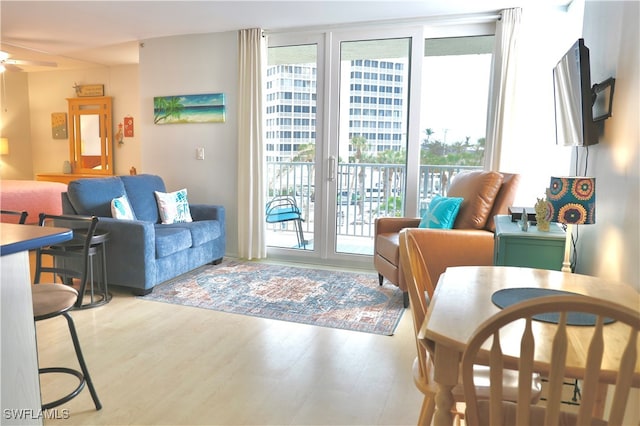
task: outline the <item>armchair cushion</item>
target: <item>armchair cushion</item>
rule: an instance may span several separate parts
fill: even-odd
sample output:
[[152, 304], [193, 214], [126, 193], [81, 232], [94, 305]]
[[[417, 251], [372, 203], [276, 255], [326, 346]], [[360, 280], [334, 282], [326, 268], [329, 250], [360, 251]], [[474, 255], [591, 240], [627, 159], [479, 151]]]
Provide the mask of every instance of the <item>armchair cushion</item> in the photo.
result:
[[457, 197], [443, 197], [438, 195], [433, 198], [424, 214], [418, 228], [452, 229], [459, 211], [463, 198]]
[[459, 229], [484, 229], [492, 209], [496, 196], [500, 190], [503, 180], [503, 174], [492, 171], [472, 171], [458, 174], [452, 181], [447, 194], [450, 197], [460, 197], [464, 199], [455, 222], [454, 228]]
[[508, 209], [512, 204], [515, 198], [518, 186], [521, 178], [519, 174], [515, 174], [503, 173], [503, 179], [502, 186], [494, 201], [493, 207], [488, 219], [486, 227], [490, 232], [495, 232], [495, 224], [494, 220], [496, 215], [503, 215], [508, 213]]
[[376, 254], [382, 257], [394, 265], [399, 265], [399, 233], [395, 232], [393, 233], [378, 234], [376, 240]]

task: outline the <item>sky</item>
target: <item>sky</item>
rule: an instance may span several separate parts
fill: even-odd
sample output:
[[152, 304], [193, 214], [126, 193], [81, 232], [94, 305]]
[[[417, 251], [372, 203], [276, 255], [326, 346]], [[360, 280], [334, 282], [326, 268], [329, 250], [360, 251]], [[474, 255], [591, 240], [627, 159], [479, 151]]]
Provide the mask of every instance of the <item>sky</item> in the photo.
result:
[[422, 131], [430, 127], [434, 132], [429, 139], [450, 143], [464, 141], [466, 136], [471, 136], [470, 143], [474, 143], [480, 138], [485, 137], [486, 117], [491, 61], [491, 55], [439, 56], [428, 56], [424, 58], [423, 69], [423, 83], [421, 125]]

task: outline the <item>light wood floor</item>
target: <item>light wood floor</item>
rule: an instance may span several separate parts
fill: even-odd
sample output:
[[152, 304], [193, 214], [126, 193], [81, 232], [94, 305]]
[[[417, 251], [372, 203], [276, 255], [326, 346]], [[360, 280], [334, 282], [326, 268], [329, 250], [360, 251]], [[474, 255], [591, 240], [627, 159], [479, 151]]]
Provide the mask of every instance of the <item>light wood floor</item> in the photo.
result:
[[[416, 353], [410, 311], [405, 312], [394, 336], [390, 337], [276, 321], [142, 300], [124, 292], [114, 292], [113, 300], [103, 307], [71, 312], [77, 327], [85, 357], [103, 406], [102, 411], [95, 411], [87, 388], [69, 403], [57, 408], [55, 415], [69, 418], [47, 419], [44, 424], [85, 425], [124, 425], [267, 424], [394, 425], [415, 424], [423, 397], [412, 382], [411, 367]], [[76, 365], [65, 319], [57, 318], [36, 323], [40, 367]], [[63, 377], [42, 377], [42, 399], [48, 401], [59, 395]]]

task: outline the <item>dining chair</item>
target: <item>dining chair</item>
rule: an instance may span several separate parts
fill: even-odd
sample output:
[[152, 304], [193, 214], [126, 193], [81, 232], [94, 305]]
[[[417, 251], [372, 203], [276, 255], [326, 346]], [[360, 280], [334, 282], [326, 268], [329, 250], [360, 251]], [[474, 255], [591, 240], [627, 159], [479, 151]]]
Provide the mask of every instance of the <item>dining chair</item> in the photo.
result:
[[[96, 409], [100, 410], [102, 406], [95, 389], [83, 356], [74, 322], [69, 313], [73, 308], [81, 305], [85, 288], [89, 278], [89, 252], [91, 248], [91, 242], [97, 226], [98, 218], [93, 216], [50, 215], [40, 214], [40, 226], [53, 226], [73, 229], [74, 250], [65, 251], [62, 245], [45, 247], [38, 249], [36, 255], [36, 271], [34, 283], [31, 287], [34, 316], [36, 322], [60, 316], [66, 318], [76, 355], [81, 371], [66, 367], [55, 367], [39, 368], [39, 374], [67, 374], [76, 377], [79, 383], [75, 389], [64, 396], [51, 402], [43, 403], [41, 408], [49, 409], [67, 402], [79, 394], [87, 384]], [[41, 283], [41, 276], [42, 272], [51, 273], [53, 277], [52, 283]], [[41, 258], [46, 255], [53, 256], [52, 266], [44, 266]], [[79, 281], [79, 290], [75, 289], [72, 285], [74, 279]], [[75, 249], [75, 244], [81, 244], [82, 250]], [[55, 282], [57, 278], [61, 279], [62, 283]]]
[[[437, 391], [437, 385], [433, 379], [434, 370], [432, 358], [433, 354], [423, 345], [418, 337], [418, 333], [427, 314], [429, 303], [435, 292], [435, 287], [430, 278], [422, 252], [423, 247], [420, 243], [420, 232], [415, 228], [405, 228], [399, 234], [400, 258], [407, 286], [414, 326], [417, 354], [413, 364], [413, 377], [416, 387], [425, 395], [418, 420], [418, 425], [430, 425], [435, 409], [435, 395]], [[490, 385], [489, 381], [488, 368], [478, 365], [474, 370], [474, 376], [477, 392], [485, 398], [488, 398]], [[502, 381], [505, 392], [505, 398], [512, 401], [517, 399], [518, 372], [506, 371]], [[531, 396], [529, 401], [534, 403], [539, 400], [542, 388], [540, 374], [532, 373], [531, 378]], [[456, 403], [461, 403], [465, 401], [464, 392], [461, 382], [452, 389], [453, 398]], [[455, 416], [457, 421], [464, 419], [464, 408], [456, 409]]]
[[[576, 294], [538, 297], [514, 304], [504, 309], [480, 325], [472, 336], [463, 355], [462, 366], [465, 399], [467, 404], [465, 421], [471, 426], [489, 424], [493, 425], [512, 424], [524, 425], [535, 424], [565, 424], [569, 425], [598, 424], [622, 425], [631, 385], [636, 374], [638, 332], [640, 328], [640, 315], [636, 311], [609, 301]], [[588, 349], [586, 358], [577, 366], [572, 363], [571, 372], [583, 372], [582, 399], [577, 413], [562, 411], [561, 406], [561, 392], [566, 370], [567, 355], [571, 350], [568, 344], [568, 336], [575, 327], [588, 330], [589, 336], [583, 342]], [[620, 355], [619, 369], [616, 373], [616, 383], [608, 420], [594, 418], [593, 413], [600, 386], [599, 379], [605, 374], [601, 370], [602, 359], [613, 354]], [[537, 352], [548, 350], [550, 354], [547, 406], [532, 405], [528, 402], [530, 389], [528, 378], [534, 367]], [[517, 356], [517, 368], [522, 373], [519, 388], [520, 397], [517, 403], [502, 402], [503, 391], [499, 385], [501, 376], [508, 359]], [[478, 361], [489, 365], [492, 382], [489, 401], [479, 401], [476, 389], [473, 385], [473, 369]], [[607, 327], [611, 321], [619, 322], [629, 329], [627, 341], [620, 342], [620, 348], [605, 350]], [[551, 327], [551, 336], [545, 336], [543, 341], [535, 342], [533, 329], [544, 327]], [[515, 336], [521, 336], [519, 345], [503, 345], [499, 336], [504, 337], [508, 334], [511, 340]], [[586, 319], [593, 325], [571, 325], [575, 315]]]
[[[14, 223], [23, 224], [25, 223], [28, 216], [28, 212], [26, 211], [0, 210], [0, 216], [8, 216], [12, 218], [7, 222]], [[5, 222], [4, 218], [1, 222]]]

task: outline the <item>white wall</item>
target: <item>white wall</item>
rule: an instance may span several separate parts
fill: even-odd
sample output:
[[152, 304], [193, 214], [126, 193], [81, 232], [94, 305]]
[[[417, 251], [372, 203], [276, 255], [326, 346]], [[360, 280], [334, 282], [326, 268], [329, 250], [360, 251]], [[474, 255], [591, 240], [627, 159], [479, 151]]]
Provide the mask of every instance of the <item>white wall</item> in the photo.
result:
[[[590, 51], [592, 84], [612, 76], [616, 78], [612, 116], [604, 122], [604, 133], [600, 138], [599, 144], [590, 147], [587, 166], [588, 174], [596, 177], [596, 224], [580, 227], [577, 272], [627, 282], [640, 291], [640, 112], [640, 65], [638, 17], [640, 13], [640, 3], [633, 1], [590, 1], [586, 3], [584, 21], [584, 40]], [[584, 164], [586, 153], [582, 147], [579, 157], [580, 163]]]
[[30, 136], [30, 127], [28, 74], [16, 72], [5, 72], [2, 76], [2, 85], [0, 85], [0, 128], [1, 136], [9, 139], [9, 154], [0, 158], [0, 179], [31, 179], [33, 175], [33, 168], [31, 160], [32, 150]]
[[[187, 188], [190, 202], [222, 205], [226, 208], [227, 228], [227, 255], [237, 254], [237, 123], [237, 89], [238, 83], [237, 32], [226, 32], [213, 34], [180, 36], [146, 40], [140, 50], [140, 115], [139, 126], [142, 135], [141, 146], [142, 163], [137, 173], [150, 173], [162, 176], [169, 191]], [[226, 97], [226, 123], [173, 124], [153, 125], [153, 96], [187, 95], [204, 93], [224, 93]], [[196, 160], [195, 151], [198, 146], [205, 149], [205, 160]]]
[[[93, 68], [83, 70], [38, 72], [25, 74], [28, 78], [28, 91], [22, 91], [18, 96], [14, 96], [13, 85], [7, 87], [7, 104], [9, 108], [15, 108], [17, 103], [25, 102], [28, 106], [29, 127], [19, 133], [19, 138], [29, 141], [30, 151], [21, 158], [31, 160], [29, 166], [23, 165], [24, 171], [19, 177], [10, 177], [2, 174], [3, 178], [33, 179], [38, 173], [61, 173], [64, 160], [69, 160], [69, 139], [53, 139], [51, 128], [51, 113], [58, 112], [68, 113], [68, 105], [66, 99], [75, 97], [74, 84], [103, 84], [105, 95], [113, 97], [113, 114], [114, 132], [125, 115], [132, 115], [134, 119], [138, 117], [138, 65], [129, 66]], [[124, 145], [114, 148], [114, 170], [116, 174], [128, 174], [131, 166], [140, 164], [139, 135], [135, 133], [133, 138], [124, 138]], [[19, 161], [12, 154], [7, 161]], [[8, 72], [7, 76], [13, 79], [14, 77]]]

